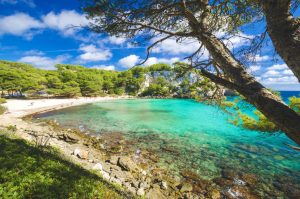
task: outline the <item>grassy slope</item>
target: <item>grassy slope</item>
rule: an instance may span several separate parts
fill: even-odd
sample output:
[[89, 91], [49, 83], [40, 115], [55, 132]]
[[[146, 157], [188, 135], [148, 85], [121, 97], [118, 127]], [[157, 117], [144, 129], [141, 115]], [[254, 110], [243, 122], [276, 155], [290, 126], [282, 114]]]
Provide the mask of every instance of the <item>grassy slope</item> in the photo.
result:
[[117, 189], [110, 185], [94, 174], [87, 171], [76, 165], [64, 160], [56, 153], [38, 149], [30, 145], [23, 140], [7, 138], [6, 136], [0, 135], [0, 198], [74, 198], [124, 198], [117, 190]]

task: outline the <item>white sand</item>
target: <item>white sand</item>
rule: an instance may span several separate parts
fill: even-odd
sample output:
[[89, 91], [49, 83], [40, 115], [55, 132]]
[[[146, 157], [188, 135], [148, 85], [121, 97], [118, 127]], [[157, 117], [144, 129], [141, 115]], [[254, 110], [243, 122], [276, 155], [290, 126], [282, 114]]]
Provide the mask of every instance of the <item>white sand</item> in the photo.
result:
[[7, 117], [12, 117], [19, 118], [24, 116], [27, 115], [39, 112], [58, 109], [88, 103], [96, 102], [100, 101], [117, 99], [121, 99], [130, 98], [127, 96], [121, 97], [92, 97], [86, 98], [82, 97], [77, 99], [47, 99], [25, 100], [14, 100], [16, 99], [7, 100], [7, 103], [3, 104], [7, 109], [7, 112], [3, 115]]

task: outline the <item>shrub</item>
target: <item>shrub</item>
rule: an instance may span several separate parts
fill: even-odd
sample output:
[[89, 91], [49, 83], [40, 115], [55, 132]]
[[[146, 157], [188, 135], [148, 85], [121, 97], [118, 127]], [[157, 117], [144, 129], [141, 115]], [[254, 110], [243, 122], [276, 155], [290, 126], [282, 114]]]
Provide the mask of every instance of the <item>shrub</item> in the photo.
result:
[[7, 102], [6, 99], [2, 98], [0, 98], [0, 104], [3, 104]]
[[16, 125], [8, 125], [10, 126], [6, 127], [8, 131], [15, 132], [17, 131], [17, 129]]
[[5, 114], [3, 113], [7, 110], [6, 107], [0, 105], [0, 115]]

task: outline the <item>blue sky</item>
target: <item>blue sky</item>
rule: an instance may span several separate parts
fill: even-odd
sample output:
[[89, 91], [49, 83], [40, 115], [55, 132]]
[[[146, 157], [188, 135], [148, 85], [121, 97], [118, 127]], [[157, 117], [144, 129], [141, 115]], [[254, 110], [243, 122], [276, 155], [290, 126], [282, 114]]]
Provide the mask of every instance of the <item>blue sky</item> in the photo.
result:
[[[54, 65], [58, 63], [64, 63], [77, 64], [95, 68], [115, 70], [125, 70], [140, 62], [146, 56], [146, 49], [143, 47], [134, 47], [124, 38], [108, 37], [110, 36], [92, 33], [84, 28], [88, 23], [80, 8], [82, 8], [78, 0], [53, 0], [49, 1], [31, 0], [0, 0], [0, 59], [30, 63], [39, 68], [50, 69], [54, 69]], [[255, 56], [255, 62], [249, 62], [248, 66], [250, 72], [256, 76], [258, 80], [268, 87], [280, 90], [300, 90], [300, 85], [291, 72], [278, 56], [274, 56], [274, 48], [270, 44], [262, 49], [261, 53]], [[181, 60], [187, 55], [192, 53], [196, 49], [199, 44], [193, 41], [186, 41], [182, 44], [177, 44], [175, 39], [169, 39], [154, 49], [147, 64], [151, 64], [163, 62], [170, 63]], [[262, 23], [245, 27], [240, 35], [241, 36], [250, 38], [257, 34], [266, 26]], [[229, 41], [225, 41], [233, 50], [242, 46], [247, 45], [248, 41], [239, 37], [234, 37]], [[295, 14], [299, 16], [299, 9]]]

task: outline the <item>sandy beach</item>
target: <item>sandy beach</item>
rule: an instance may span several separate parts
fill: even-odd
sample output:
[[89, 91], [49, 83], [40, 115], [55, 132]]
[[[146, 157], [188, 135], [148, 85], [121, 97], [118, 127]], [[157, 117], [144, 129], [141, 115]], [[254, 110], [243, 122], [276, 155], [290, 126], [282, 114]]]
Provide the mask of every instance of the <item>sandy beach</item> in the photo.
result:
[[96, 102], [108, 100], [122, 99], [126, 99], [130, 97], [127, 96], [115, 97], [105, 96], [107, 97], [83, 97], [75, 99], [76, 98], [64, 99], [40, 99], [28, 100], [10, 99], [6, 101], [8, 102], [2, 105], [8, 109], [4, 115], [7, 117], [11, 117], [12, 116], [18, 118], [23, 117], [30, 114], [46, 111], [59, 109], [83, 104]]

